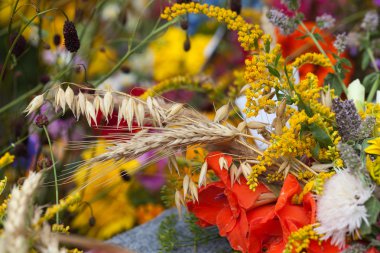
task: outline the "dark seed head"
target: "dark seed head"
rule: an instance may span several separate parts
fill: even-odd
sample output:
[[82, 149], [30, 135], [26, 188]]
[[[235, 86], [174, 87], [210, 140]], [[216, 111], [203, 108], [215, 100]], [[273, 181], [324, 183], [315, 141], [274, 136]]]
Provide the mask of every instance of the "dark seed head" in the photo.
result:
[[53, 38], [53, 42], [55, 46], [59, 46], [61, 43], [61, 36], [59, 34], [55, 34]]
[[188, 20], [186, 19], [182, 20], [181, 19], [180, 25], [183, 30], [187, 30], [188, 28]]
[[230, 0], [230, 9], [238, 14], [240, 14], [242, 5], [241, 0]]
[[121, 178], [125, 181], [128, 182], [131, 180], [131, 176], [130, 175], [127, 171], [123, 170], [121, 170], [120, 173]]
[[122, 66], [121, 69], [122, 72], [126, 74], [130, 73], [130, 67], [128, 66]]
[[46, 74], [42, 75], [40, 78], [40, 82], [43, 84], [45, 84], [49, 82], [50, 80], [50, 76]]
[[43, 128], [43, 127], [48, 125], [49, 122], [47, 117], [45, 115], [41, 114], [35, 119], [35, 123], [39, 128]]
[[189, 3], [193, 1], [191, 0], [177, 0], [177, 3], [180, 4], [185, 3]]
[[[12, 53], [17, 57], [18, 57], [25, 51], [27, 44], [27, 43], [24, 37], [21, 35], [16, 42], [14, 48], [12, 49]], [[15, 32], [11, 34], [9, 38], [9, 45], [11, 46], [14, 42], [19, 33]]]
[[80, 43], [76, 28], [75, 27], [74, 23], [70, 21], [65, 21], [63, 28], [64, 42], [66, 49], [72, 53], [78, 51], [80, 47]]
[[95, 217], [91, 216], [89, 219], [89, 226], [93, 227], [94, 225], [95, 227], [96, 221]]
[[185, 40], [183, 48], [185, 49], [183, 50], [187, 52], [191, 49], [191, 45], [189, 36], [187, 34], [186, 39], [187, 40]]

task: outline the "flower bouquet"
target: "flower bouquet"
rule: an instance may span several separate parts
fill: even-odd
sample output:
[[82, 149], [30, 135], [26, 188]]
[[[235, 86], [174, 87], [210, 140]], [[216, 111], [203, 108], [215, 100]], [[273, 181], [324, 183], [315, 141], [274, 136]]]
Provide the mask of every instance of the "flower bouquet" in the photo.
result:
[[[213, 45], [227, 33], [232, 33], [244, 57], [244, 67], [235, 69], [231, 83], [216, 85], [201, 72], [206, 68], [198, 63], [180, 62], [195, 69], [193, 74], [188, 68], [186, 74], [170, 78], [170, 64], [159, 76], [160, 82], [137, 95], [107, 87], [97, 87], [117, 70], [112, 69], [109, 75], [97, 81], [93, 86], [72, 81], [51, 83], [43, 92], [33, 98], [25, 110], [27, 115], [34, 115], [36, 124], [46, 131], [47, 119], [42, 115], [37, 116], [43, 106], [49, 105], [59, 114], [68, 114], [78, 120], [84, 119], [91, 128], [101, 130], [106, 139], [102, 140], [103, 152], [95, 152], [71, 169], [117, 171], [128, 162], [138, 160], [141, 164], [127, 166], [121, 176], [124, 180], [145, 166], [155, 164], [164, 158], [170, 172], [161, 193], [167, 205], [176, 205], [180, 218], [185, 207], [191, 216], [187, 221], [194, 231], [216, 227], [218, 235], [226, 238], [234, 251], [245, 252], [378, 252], [380, 248], [379, 226], [380, 200], [379, 190], [380, 178], [380, 104], [374, 100], [379, 99], [380, 73], [376, 59], [379, 31], [379, 17], [375, 10], [367, 11], [355, 27], [357, 33], [348, 35], [335, 26], [335, 17], [325, 13], [308, 22], [301, 11], [304, 6], [297, 0], [282, 1], [281, 9], [264, 10], [260, 25], [246, 21], [241, 12], [241, 1], [231, 1], [227, 8], [193, 1], [179, 1], [164, 8], [160, 16], [166, 23], [143, 39], [144, 43], [166, 28], [178, 23], [186, 36], [181, 50], [188, 52], [194, 45], [189, 30], [192, 18], [199, 16], [210, 18], [213, 24], [220, 23], [209, 45]], [[217, 104], [217, 110], [207, 115], [185, 103], [179, 103], [160, 95], [166, 91], [185, 88], [206, 93], [209, 104]], [[73, 23], [65, 23], [64, 37], [67, 51], [78, 51], [80, 43]], [[85, 140], [71, 143], [69, 147], [78, 150], [96, 146], [96, 139]], [[353, 47], [361, 57], [361, 71], [356, 71], [357, 67], [347, 51]], [[168, 252], [179, 245], [169, 243], [164, 235], [167, 231], [160, 230], [159, 237]], [[16, 233], [8, 221], [4, 227], [3, 243]], [[80, 199], [73, 194], [60, 205], [65, 208]], [[116, 69], [143, 44], [130, 48]], [[41, 225], [57, 213], [46, 213], [36, 224]], [[209, 234], [195, 232], [199, 241], [210, 239]], [[41, 180], [38, 172], [26, 182]], [[43, 231], [50, 238], [50, 228], [46, 227]], [[79, 191], [91, 185], [85, 181]], [[17, 209], [15, 203], [10, 202], [9, 208]], [[161, 51], [159, 42], [153, 49]], [[165, 54], [159, 57], [165, 64]], [[208, 52], [210, 60], [215, 52]], [[54, 156], [51, 166], [55, 170]]]

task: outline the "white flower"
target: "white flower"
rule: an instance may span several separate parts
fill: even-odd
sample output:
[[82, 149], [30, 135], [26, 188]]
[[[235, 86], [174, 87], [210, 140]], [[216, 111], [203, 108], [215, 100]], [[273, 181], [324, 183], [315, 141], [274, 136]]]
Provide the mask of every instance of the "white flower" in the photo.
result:
[[106, 5], [103, 9], [101, 13], [101, 16], [102, 20], [107, 21], [113, 21], [117, 19], [120, 13], [120, 6], [117, 5], [119, 4], [113, 3], [109, 3], [111, 4], [106, 4]]
[[364, 109], [365, 95], [365, 88], [361, 83], [359, 79], [356, 79], [350, 83], [348, 87], [348, 92], [347, 96], [349, 100], [350, 99], [354, 100], [355, 105], [358, 110], [360, 110]]
[[320, 223], [320, 226], [315, 229], [316, 232], [323, 235], [322, 239], [326, 239], [331, 238], [331, 243], [342, 248], [345, 246], [345, 238], [347, 235], [351, 235], [358, 229], [359, 229], [363, 221], [369, 224], [367, 219], [368, 215], [364, 203], [370, 198], [372, 191], [367, 185], [363, 184], [361, 180], [347, 170], [337, 171], [338, 172], [325, 183], [323, 195], [318, 199], [317, 206], [317, 219]]

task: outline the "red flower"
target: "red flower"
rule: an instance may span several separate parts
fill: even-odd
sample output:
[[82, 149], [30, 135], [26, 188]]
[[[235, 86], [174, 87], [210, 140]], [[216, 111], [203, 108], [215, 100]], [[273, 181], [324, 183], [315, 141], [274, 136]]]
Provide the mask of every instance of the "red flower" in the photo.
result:
[[253, 208], [257, 199], [261, 194], [271, 192], [261, 183], [255, 191], [250, 190], [246, 184], [246, 180], [241, 177], [241, 184], [234, 183], [231, 188], [231, 181], [227, 170], [223, 169], [221, 170], [219, 166], [219, 158], [224, 157], [227, 161], [229, 167], [232, 162], [232, 157], [216, 153], [210, 153], [206, 159], [210, 169], [212, 169], [221, 181], [211, 183], [199, 190], [199, 203], [188, 202], [188, 207], [189, 211], [194, 213], [197, 217], [201, 226], [217, 225], [221, 236], [226, 236], [233, 248], [247, 253], [248, 247], [248, 243], [249, 223], [247, 219], [247, 211]]
[[[219, 158], [224, 157], [227, 161], [229, 167], [232, 162], [232, 158], [218, 153], [210, 153], [206, 159], [210, 169], [212, 169], [221, 181], [211, 183], [199, 190], [199, 203], [188, 202], [188, 208], [199, 220], [201, 226], [217, 225], [220, 235], [227, 237], [233, 249], [251, 253], [260, 252], [282, 252], [289, 236], [291, 232], [295, 231], [304, 226], [315, 222], [315, 201], [310, 194], [306, 194], [301, 205], [294, 205], [291, 200], [294, 195], [300, 193], [301, 189], [295, 177], [290, 174], [285, 181], [279, 197], [275, 204], [269, 204], [262, 206], [258, 200], [261, 194], [270, 194], [270, 190], [264, 185], [260, 183], [255, 191], [251, 191], [247, 185], [245, 178], [241, 178], [241, 184], [234, 183], [231, 188], [230, 178], [227, 170], [219, 168]], [[339, 250], [325, 241], [321, 246], [316, 243], [311, 243], [310, 252], [339, 252]]]

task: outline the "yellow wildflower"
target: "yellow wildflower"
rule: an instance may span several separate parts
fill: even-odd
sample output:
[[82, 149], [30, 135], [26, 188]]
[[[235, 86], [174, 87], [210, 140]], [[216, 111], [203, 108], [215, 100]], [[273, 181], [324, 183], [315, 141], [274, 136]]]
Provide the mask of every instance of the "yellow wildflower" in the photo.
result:
[[378, 138], [376, 138], [368, 141], [369, 144], [372, 144], [366, 148], [365, 151], [366, 153], [376, 155], [380, 155], [380, 137]]
[[14, 162], [14, 160], [15, 156], [9, 154], [11, 153], [7, 152], [0, 158], [0, 168], [3, 168], [8, 165]]

